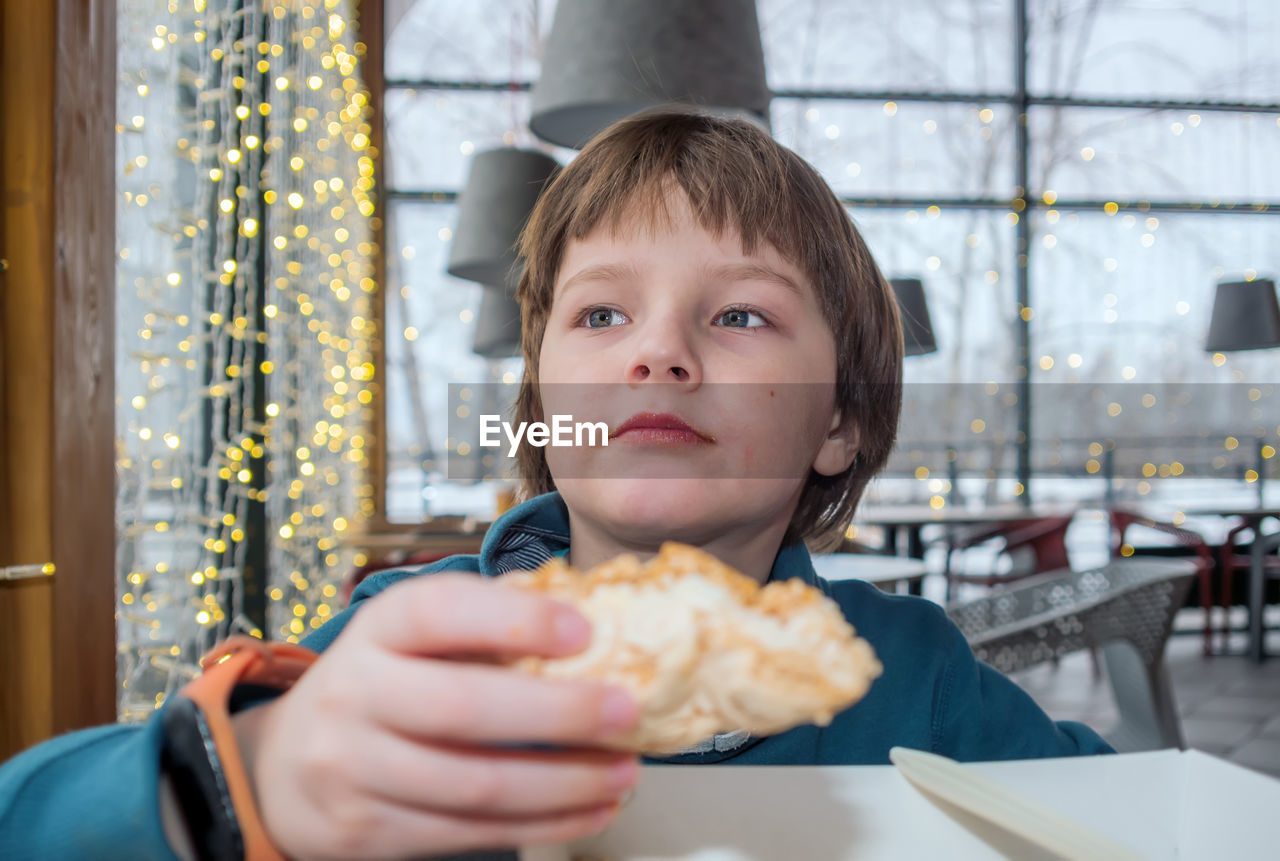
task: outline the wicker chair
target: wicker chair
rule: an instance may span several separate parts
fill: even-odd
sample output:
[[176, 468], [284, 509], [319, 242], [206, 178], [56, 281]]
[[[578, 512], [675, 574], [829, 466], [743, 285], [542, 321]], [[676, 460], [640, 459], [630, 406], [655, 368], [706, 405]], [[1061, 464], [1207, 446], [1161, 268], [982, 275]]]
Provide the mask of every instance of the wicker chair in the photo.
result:
[[1213, 600], [1212, 575], [1216, 566], [1212, 550], [1202, 537], [1194, 531], [1128, 511], [1113, 508], [1109, 513], [1112, 534], [1111, 553], [1113, 558], [1132, 556], [1135, 552], [1134, 546], [1126, 541], [1129, 529], [1136, 526], [1152, 530], [1171, 537], [1177, 546], [1193, 557], [1199, 598], [1204, 614], [1202, 637], [1202, 652], [1207, 657], [1213, 655], [1212, 640], [1213, 629], [1212, 618]]
[[1101, 649], [1121, 721], [1107, 739], [1121, 752], [1184, 746], [1181, 726], [1163, 659], [1174, 616], [1183, 603], [1197, 569], [1193, 561], [1177, 559], [1133, 558], [1114, 560], [1103, 567], [1074, 572], [1066, 571], [1026, 579], [978, 600], [952, 605], [946, 611], [965, 635], [978, 658], [1007, 674], [1084, 649]]

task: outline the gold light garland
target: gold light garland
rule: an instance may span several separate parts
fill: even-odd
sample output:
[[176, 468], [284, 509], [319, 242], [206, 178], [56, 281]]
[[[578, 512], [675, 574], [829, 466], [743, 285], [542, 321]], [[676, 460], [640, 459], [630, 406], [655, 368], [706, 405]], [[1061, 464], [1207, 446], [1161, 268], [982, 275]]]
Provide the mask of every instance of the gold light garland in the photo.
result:
[[195, 672], [200, 653], [232, 630], [255, 630], [244, 614], [247, 566], [267, 566], [268, 636], [295, 641], [333, 614], [340, 578], [362, 560], [339, 543], [372, 509], [371, 489], [364, 476], [367, 419], [373, 397], [373, 172], [367, 94], [357, 74], [365, 46], [356, 40], [347, 0], [129, 0], [121, 5], [119, 235], [118, 473], [120, 714], [125, 720], [143, 717]]

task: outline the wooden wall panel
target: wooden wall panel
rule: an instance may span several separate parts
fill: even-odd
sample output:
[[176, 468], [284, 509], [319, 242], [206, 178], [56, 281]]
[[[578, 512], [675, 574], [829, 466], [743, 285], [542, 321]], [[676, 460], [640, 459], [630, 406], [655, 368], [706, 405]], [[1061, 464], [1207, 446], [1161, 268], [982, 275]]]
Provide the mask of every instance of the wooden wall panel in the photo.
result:
[[52, 665], [51, 639], [52, 617], [52, 579], [18, 581], [0, 585], [0, 721], [0, 762], [17, 752], [53, 734]]
[[[52, 4], [27, 4], [7, 1], [0, 5], [0, 181], [3, 185], [3, 214], [0, 220], [0, 255], [6, 262], [0, 278], [0, 383], [3, 387], [3, 416], [0, 420], [0, 506], [0, 565], [41, 564], [52, 560], [52, 486], [50, 480], [52, 435], [53, 199], [55, 10]], [[30, 581], [0, 582], [0, 757], [4, 757], [52, 733], [51, 579]]]

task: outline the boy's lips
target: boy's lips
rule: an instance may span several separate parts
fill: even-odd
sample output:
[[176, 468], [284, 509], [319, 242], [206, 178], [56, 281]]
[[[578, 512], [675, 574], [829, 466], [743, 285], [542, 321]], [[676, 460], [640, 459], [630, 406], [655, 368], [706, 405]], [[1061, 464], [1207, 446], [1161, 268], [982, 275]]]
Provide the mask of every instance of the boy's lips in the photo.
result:
[[714, 437], [690, 425], [676, 415], [665, 413], [642, 412], [634, 415], [610, 431], [609, 439], [622, 439], [628, 442], [671, 445], [715, 443]]

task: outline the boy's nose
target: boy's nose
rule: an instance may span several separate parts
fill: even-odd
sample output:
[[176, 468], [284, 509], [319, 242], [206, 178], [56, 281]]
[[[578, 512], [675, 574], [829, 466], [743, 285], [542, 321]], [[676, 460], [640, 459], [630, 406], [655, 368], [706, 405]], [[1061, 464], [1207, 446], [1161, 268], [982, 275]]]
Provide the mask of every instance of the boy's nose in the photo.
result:
[[634, 365], [629, 373], [628, 382], [641, 382], [645, 381], [664, 382], [679, 382], [697, 384], [690, 369], [677, 365], [671, 365], [665, 369], [665, 376], [660, 369], [656, 375], [649, 365], [641, 363]]
[[687, 339], [677, 332], [668, 329], [663, 332], [654, 332], [643, 339], [628, 364], [626, 372], [626, 381], [632, 384], [646, 382], [679, 383], [691, 387], [699, 385], [702, 379], [701, 365]]

